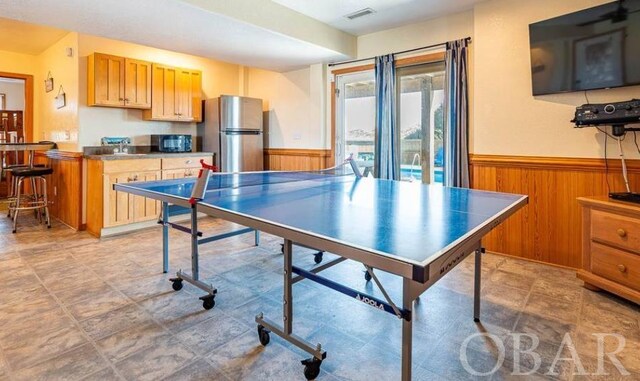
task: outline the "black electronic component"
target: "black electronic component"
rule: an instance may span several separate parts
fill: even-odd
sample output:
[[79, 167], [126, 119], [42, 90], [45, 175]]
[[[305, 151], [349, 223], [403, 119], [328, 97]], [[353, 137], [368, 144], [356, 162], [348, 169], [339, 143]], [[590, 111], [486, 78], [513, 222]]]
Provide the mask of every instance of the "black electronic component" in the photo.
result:
[[631, 99], [633, 100], [622, 102], [616, 102], [604, 104], [585, 104], [576, 108], [574, 120], [570, 121], [577, 127], [582, 127], [604, 125], [622, 125], [640, 123], [640, 99]]

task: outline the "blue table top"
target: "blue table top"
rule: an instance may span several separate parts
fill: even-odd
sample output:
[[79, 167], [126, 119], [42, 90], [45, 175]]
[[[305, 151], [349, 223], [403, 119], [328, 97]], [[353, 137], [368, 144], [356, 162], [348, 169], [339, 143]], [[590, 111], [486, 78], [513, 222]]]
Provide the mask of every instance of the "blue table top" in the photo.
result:
[[[526, 203], [526, 196], [518, 195], [368, 178], [357, 179], [353, 176], [326, 176], [310, 173], [280, 172], [258, 172], [237, 174], [215, 174], [211, 176], [205, 197], [199, 204], [203, 207], [225, 211], [321, 237], [349, 246], [414, 264], [424, 266], [487, 225], [492, 223]], [[117, 190], [136, 190], [137, 194], [166, 201], [173, 199], [182, 201], [189, 200], [195, 179], [179, 179], [140, 183], [122, 184]]]

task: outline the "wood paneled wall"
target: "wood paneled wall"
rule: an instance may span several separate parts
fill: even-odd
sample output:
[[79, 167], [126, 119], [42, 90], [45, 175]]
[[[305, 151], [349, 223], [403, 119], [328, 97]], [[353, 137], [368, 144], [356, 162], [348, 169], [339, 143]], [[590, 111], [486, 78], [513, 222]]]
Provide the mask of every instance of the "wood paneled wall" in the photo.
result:
[[50, 203], [50, 211], [51, 215], [72, 228], [78, 230], [82, 230], [82, 192], [83, 154], [79, 152], [50, 151], [45, 153], [38, 153], [35, 161], [53, 167], [53, 174], [48, 177], [48, 195]]
[[331, 160], [331, 149], [290, 149], [272, 148], [264, 150], [264, 160], [265, 170], [320, 170], [328, 167]]
[[[576, 198], [582, 196], [595, 196], [608, 194], [607, 179], [612, 191], [624, 191], [624, 184], [622, 180], [620, 159], [608, 159], [608, 175], [604, 159], [501, 156], [487, 155], [472, 155], [470, 162], [471, 166], [472, 188], [523, 194], [529, 195], [529, 205], [524, 208], [498, 227], [483, 240], [487, 250], [543, 262], [576, 268], [581, 267], [581, 218], [580, 209]], [[635, 192], [640, 192], [640, 160], [628, 160], [630, 186]]]

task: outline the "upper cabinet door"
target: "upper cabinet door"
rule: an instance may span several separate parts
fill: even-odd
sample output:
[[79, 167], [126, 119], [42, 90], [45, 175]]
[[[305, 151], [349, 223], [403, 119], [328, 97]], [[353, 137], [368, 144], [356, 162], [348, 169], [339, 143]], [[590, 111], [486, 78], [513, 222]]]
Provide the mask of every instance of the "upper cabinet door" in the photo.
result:
[[161, 120], [183, 122], [201, 121], [201, 102], [202, 98], [201, 85], [201, 73], [197, 71], [166, 66], [157, 64], [152, 64], [152, 103], [151, 110], [146, 110], [143, 114], [144, 120]]
[[88, 57], [88, 104], [91, 106], [104, 106], [121, 107], [125, 106], [124, 96], [125, 66], [125, 58], [98, 53], [94, 53]]
[[124, 101], [126, 107], [134, 108], [147, 109], [151, 108], [151, 63], [149, 62], [125, 58], [125, 85], [124, 92], [125, 96]]
[[193, 121], [200, 122], [202, 121], [202, 76], [200, 71], [191, 70], [189, 73], [189, 95], [190, 116]]
[[93, 106], [105, 106], [127, 108], [147, 109], [151, 108], [151, 63], [143, 61], [99, 53], [95, 53], [88, 57], [88, 105]]

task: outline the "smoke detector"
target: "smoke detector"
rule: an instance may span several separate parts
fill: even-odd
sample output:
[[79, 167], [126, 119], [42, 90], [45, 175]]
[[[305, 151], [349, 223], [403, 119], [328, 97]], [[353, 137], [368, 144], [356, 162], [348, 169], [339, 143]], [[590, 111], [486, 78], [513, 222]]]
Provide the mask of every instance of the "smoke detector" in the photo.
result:
[[369, 15], [370, 15], [376, 12], [371, 8], [365, 8], [344, 16], [346, 18], [350, 20], [352, 20]]

